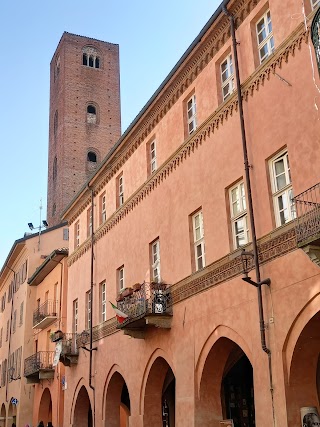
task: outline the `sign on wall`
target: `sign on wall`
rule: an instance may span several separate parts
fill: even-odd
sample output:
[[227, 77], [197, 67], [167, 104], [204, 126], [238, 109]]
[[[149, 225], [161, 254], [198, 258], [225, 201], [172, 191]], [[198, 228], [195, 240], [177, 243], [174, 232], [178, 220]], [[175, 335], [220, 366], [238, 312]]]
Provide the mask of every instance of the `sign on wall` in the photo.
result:
[[320, 420], [318, 412], [316, 407], [303, 407], [300, 409], [301, 417], [301, 426], [304, 427], [308, 427], [319, 426], [320, 424]]

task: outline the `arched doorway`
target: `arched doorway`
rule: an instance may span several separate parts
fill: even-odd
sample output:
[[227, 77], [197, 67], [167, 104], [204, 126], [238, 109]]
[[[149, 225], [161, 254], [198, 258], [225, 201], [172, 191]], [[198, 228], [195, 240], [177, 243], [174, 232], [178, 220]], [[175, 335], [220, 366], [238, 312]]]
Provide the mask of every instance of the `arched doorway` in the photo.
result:
[[235, 427], [255, 427], [255, 421], [254, 392], [253, 379], [253, 371], [252, 366], [248, 358], [241, 348], [234, 342], [228, 338], [222, 337], [217, 340], [206, 357], [202, 372], [200, 384], [199, 395], [196, 404], [196, 427], [220, 427], [220, 420], [228, 420], [232, 419]]
[[144, 425], [156, 427], [175, 427], [175, 376], [170, 366], [162, 357], [158, 357], [154, 362], [150, 370], [146, 384], [144, 400]]
[[242, 350], [238, 346], [230, 354], [226, 364], [223, 376], [221, 390], [222, 411], [224, 419], [232, 419], [235, 427], [251, 427], [255, 426], [255, 418], [253, 384], [253, 369], [248, 359]]
[[17, 410], [16, 405], [13, 405], [10, 400], [10, 402], [8, 410], [8, 426], [11, 426], [12, 423], [15, 423], [16, 425]]
[[48, 388], [45, 388], [41, 397], [39, 408], [38, 417], [38, 421], [43, 421], [46, 426], [49, 420], [52, 422], [52, 405], [51, 394]]
[[320, 311], [310, 319], [301, 332], [295, 344], [289, 369], [289, 382], [286, 395], [288, 416], [288, 425], [293, 426], [300, 425], [300, 408], [305, 407], [316, 407], [320, 414], [320, 322]]
[[0, 418], [0, 427], [5, 427], [6, 419], [6, 409], [4, 404], [3, 403], [1, 407]]
[[110, 380], [107, 388], [106, 397], [106, 409], [105, 414], [106, 424], [109, 427], [129, 427], [130, 407], [130, 398], [128, 389], [125, 380], [119, 372], [115, 372], [112, 376]]
[[74, 418], [73, 425], [79, 427], [93, 427], [93, 421], [92, 410], [90, 401], [88, 393], [85, 387], [82, 385], [78, 394], [75, 406], [74, 414]]

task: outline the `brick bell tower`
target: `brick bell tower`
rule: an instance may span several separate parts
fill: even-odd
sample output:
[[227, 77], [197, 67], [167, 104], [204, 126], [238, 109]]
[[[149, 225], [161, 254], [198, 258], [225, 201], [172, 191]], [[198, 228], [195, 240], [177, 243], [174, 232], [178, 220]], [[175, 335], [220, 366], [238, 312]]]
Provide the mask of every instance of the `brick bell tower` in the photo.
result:
[[49, 131], [48, 176], [47, 211], [47, 220], [50, 227], [60, 223], [61, 214], [88, 178], [98, 166], [110, 149], [120, 137], [121, 130], [120, 111], [119, 47], [118, 45], [64, 32], [51, 62], [50, 67], [50, 108]]

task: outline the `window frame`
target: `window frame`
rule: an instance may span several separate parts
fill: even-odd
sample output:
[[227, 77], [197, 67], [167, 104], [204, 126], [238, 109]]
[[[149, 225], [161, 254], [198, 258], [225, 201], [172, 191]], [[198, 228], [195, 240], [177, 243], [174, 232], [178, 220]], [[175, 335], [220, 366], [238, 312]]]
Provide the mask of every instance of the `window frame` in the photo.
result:
[[157, 146], [156, 141], [155, 139], [150, 142], [149, 154], [150, 156], [150, 172], [151, 174], [155, 172], [157, 169]]
[[123, 174], [120, 174], [117, 179], [117, 206], [118, 208], [122, 206], [124, 203], [124, 179]]
[[[234, 92], [235, 88], [234, 70], [233, 66], [233, 62], [232, 53], [230, 53], [221, 61], [220, 66], [221, 90], [223, 102]], [[223, 74], [227, 71], [228, 76], [224, 81], [223, 77]], [[222, 68], [224, 63], [228, 63], [224, 71]], [[227, 94], [224, 94], [224, 89], [228, 86], [228, 90]]]
[[100, 302], [101, 312], [100, 310], [101, 318], [101, 322], [105, 322], [107, 319], [107, 309], [106, 290], [106, 283], [105, 281], [100, 284]]
[[106, 192], [105, 192], [101, 194], [100, 199], [100, 224], [103, 224], [106, 220]]
[[78, 313], [79, 309], [78, 298], [76, 298], [73, 302], [73, 311], [72, 316], [73, 314], [72, 323], [72, 327], [73, 333], [77, 333], [78, 331]]
[[152, 274], [152, 281], [157, 283], [161, 282], [161, 271], [160, 250], [160, 240], [158, 237], [157, 239], [153, 241], [150, 245], [150, 266]]
[[90, 290], [86, 292], [86, 328], [87, 330], [90, 329], [91, 325], [91, 315], [92, 303], [91, 294], [91, 290]]
[[[259, 62], [261, 64], [273, 53], [275, 49], [273, 31], [272, 26], [272, 22], [270, 8], [257, 20], [255, 27], [256, 31], [256, 36], [258, 52]], [[261, 54], [261, 50], [266, 46], [267, 48], [267, 52], [263, 57]], [[259, 42], [259, 35], [263, 33], [264, 30], [266, 33], [265, 37]], [[263, 20], [263, 26], [261, 30], [258, 30], [258, 26]], [[271, 26], [271, 30], [270, 32], [269, 23]]]
[[[196, 95], [194, 94], [187, 98], [186, 105], [187, 128], [187, 134], [190, 135], [197, 129], [197, 120]], [[191, 103], [189, 107], [189, 105], [190, 101]]]
[[125, 289], [125, 275], [124, 264], [117, 269], [117, 283], [118, 291], [121, 292]]
[[77, 249], [80, 245], [80, 222], [79, 220], [75, 222], [74, 229], [74, 249]]
[[92, 218], [92, 207], [90, 207], [87, 211], [87, 238], [89, 238], [92, 234], [93, 229]]
[[[192, 221], [193, 243], [193, 250], [194, 254], [195, 266], [196, 272], [206, 267], [205, 252], [205, 243], [204, 230], [203, 213], [202, 208], [192, 215]], [[199, 239], [197, 236], [197, 231], [199, 228], [200, 234]], [[197, 226], [196, 221], [197, 216], [199, 219], [199, 223]], [[198, 248], [200, 248], [200, 252], [198, 252]], [[200, 261], [201, 259], [201, 265], [199, 261]]]
[[[273, 211], [275, 216], [276, 228], [286, 224], [296, 218], [296, 213], [294, 208], [293, 197], [293, 190], [290, 167], [289, 156], [287, 148], [286, 148], [269, 160], [269, 167], [271, 186], [272, 195], [273, 203]], [[283, 160], [284, 171], [278, 174], [275, 165], [279, 162]], [[277, 179], [282, 175], [285, 179], [285, 185], [279, 187]], [[285, 200], [287, 204], [287, 207], [280, 208], [279, 204], [280, 200], [279, 201], [280, 196], [285, 198], [281, 201]], [[284, 215], [282, 218], [281, 213], [287, 211], [287, 220]]]
[[[239, 180], [236, 184], [229, 188], [228, 195], [229, 193], [230, 215], [230, 221], [231, 225], [232, 235], [233, 248], [236, 249], [240, 248], [250, 242], [250, 232], [249, 225], [247, 208], [246, 191], [245, 185], [243, 180]], [[245, 225], [243, 228], [243, 232], [239, 232], [237, 228], [238, 221], [244, 221]], [[243, 238], [244, 242], [243, 244], [239, 244], [239, 240], [238, 239], [241, 234], [245, 237]], [[238, 197], [233, 198], [233, 194], [234, 190], [238, 192]], [[236, 203], [240, 208], [235, 212], [234, 206]]]

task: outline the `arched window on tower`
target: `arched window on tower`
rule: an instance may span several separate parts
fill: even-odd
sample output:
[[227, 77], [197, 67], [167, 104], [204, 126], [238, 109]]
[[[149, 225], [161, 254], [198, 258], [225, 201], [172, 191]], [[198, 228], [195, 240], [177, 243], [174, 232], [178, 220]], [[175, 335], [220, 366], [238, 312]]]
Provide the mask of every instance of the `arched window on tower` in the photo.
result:
[[97, 114], [96, 107], [94, 105], [90, 104], [87, 107], [87, 123], [96, 124], [97, 122]]
[[100, 68], [100, 58], [99, 54], [96, 49], [90, 46], [87, 46], [83, 48], [82, 63], [82, 65], [92, 68]]
[[89, 153], [88, 151], [87, 159], [89, 162], [96, 163], [97, 161], [97, 157], [96, 153], [95, 153], [91, 151]]
[[58, 126], [58, 112], [56, 109], [54, 117], [54, 140], [56, 141]]
[[58, 78], [60, 73], [60, 55], [57, 59], [56, 64], [55, 62], [54, 76], [54, 80], [55, 82]]
[[55, 183], [57, 176], [57, 157], [55, 157], [53, 163], [53, 169], [52, 174], [53, 180]]
[[98, 161], [98, 156], [96, 152], [92, 150], [91, 150], [87, 152], [87, 161], [86, 163], [87, 171], [90, 173], [97, 169]]

